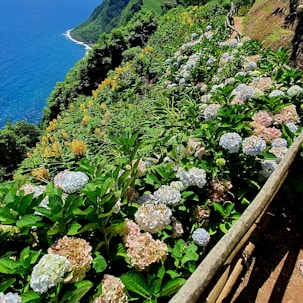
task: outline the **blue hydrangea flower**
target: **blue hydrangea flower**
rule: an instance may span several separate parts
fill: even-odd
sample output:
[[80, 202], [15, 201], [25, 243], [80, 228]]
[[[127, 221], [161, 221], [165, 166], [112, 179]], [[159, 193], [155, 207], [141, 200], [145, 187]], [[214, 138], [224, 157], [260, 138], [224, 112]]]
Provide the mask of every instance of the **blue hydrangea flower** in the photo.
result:
[[237, 153], [239, 150], [242, 139], [240, 135], [234, 132], [230, 132], [232, 133], [228, 133], [224, 134], [220, 137], [219, 144], [222, 147], [227, 150], [231, 153]]
[[298, 131], [298, 127], [295, 123], [291, 122], [287, 122], [289, 123], [286, 123], [286, 125], [289, 129], [291, 132], [296, 133], [297, 129]]
[[244, 154], [251, 156], [261, 155], [264, 150], [265, 150], [266, 146], [266, 142], [261, 138], [257, 136], [251, 136], [249, 137], [244, 139], [242, 143], [242, 149]]
[[85, 173], [81, 172], [76, 172], [65, 170], [61, 172], [60, 172], [55, 176], [54, 180], [55, 186], [59, 187], [65, 192], [71, 194], [79, 191], [87, 183], [89, 179], [87, 175]]
[[0, 294], [0, 302], [3, 303], [22, 303], [21, 298], [17, 293], [14, 293], [10, 292], [6, 294], [5, 295], [2, 291]]
[[210, 240], [210, 236], [208, 232], [203, 228], [199, 228], [195, 230], [192, 235], [193, 241], [199, 246], [206, 246]]
[[288, 146], [287, 141], [285, 138], [277, 138], [273, 140], [272, 143], [272, 147], [283, 147], [283, 148]]

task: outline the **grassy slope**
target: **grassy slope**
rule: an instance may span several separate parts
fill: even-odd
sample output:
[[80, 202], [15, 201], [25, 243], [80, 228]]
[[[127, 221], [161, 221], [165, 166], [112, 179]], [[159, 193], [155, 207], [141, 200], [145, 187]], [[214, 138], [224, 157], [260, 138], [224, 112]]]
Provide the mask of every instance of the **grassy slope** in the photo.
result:
[[78, 26], [72, 31], [72, 35], [77, 39], [83, 41], [83, 40], [89, 43], [95, 43], [103, 32], [107, 33], [115, 27], [119, 26], [123, 26], [130, 20], [133, 15], [141, 9], [148, 10], [154, 10], [157, 14], [162, 14], [164, 9], [175, 6], [177, 1], [173, 0], [128, 0], [118, 1], [108, 0], [104, 0], [100, 6], [96, 8], [92, 14], [89, 19], [82, 24]]

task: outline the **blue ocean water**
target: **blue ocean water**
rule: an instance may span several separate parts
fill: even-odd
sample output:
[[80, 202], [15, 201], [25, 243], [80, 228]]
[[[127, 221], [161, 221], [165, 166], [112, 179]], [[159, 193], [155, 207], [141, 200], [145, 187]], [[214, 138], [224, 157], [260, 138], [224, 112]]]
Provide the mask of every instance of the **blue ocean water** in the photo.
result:
[[66, 31], [85, 21], [102, 0], [0, 0], [0, 128], [4, 126], [7, 120], [14, 122], [25, 120], [31, 123], [40, 123], [46, 101], [57, 82], [63, 81], [67, 72], [73, 67], [75, 63], [85, 55], [86, 51], [85, 47], [75, 43], [65, 36]]

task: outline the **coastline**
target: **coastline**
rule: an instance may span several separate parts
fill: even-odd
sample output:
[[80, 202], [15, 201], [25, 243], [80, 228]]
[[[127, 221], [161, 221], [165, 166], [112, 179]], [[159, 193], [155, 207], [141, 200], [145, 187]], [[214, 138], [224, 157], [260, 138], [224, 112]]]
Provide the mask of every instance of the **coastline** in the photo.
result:
[[89, 45], [83, 42], [77, 40], [72, 37], [71, 33], [72, 29], [70, 29], [66, 31], [63, 35], [67, 37], [67, 38], [75, 43], [83, 46], [86, 50], [86, 55], [90, 49], [91, 49], [93, 48]]

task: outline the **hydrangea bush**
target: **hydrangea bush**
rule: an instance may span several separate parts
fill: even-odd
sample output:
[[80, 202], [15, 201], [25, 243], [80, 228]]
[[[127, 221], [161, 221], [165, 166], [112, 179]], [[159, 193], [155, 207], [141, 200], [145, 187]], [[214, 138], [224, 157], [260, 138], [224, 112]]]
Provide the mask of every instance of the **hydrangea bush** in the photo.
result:
[[[0, 300], [10, 302], [130, 302], [168, 302], [194, 271], [203, 258], [241, 215], [282, 160], [294, 139], [301, 131], [302, 101], [302, 77], [280, 64], [287, 51], [281, 49], [276, 53], [262, 49], [257, 41], [242, 37], [240, 41], [228, 39], [230, 33], [224, 26], [226, 10], [214, 1], [203, 7], [178, 8], [163, 16], [155, 33], [145, 48], [133, 50], [133, 59], [109, 74], [89, 98], [80, 98], [66, 111], [48, 126], [40, 142], [23, 163], [14, 180], [0, 186], [1, 207], [0, 212]], [[76, 140], [81, 141], [86, 150], [75, 157], [70, 144]]]

